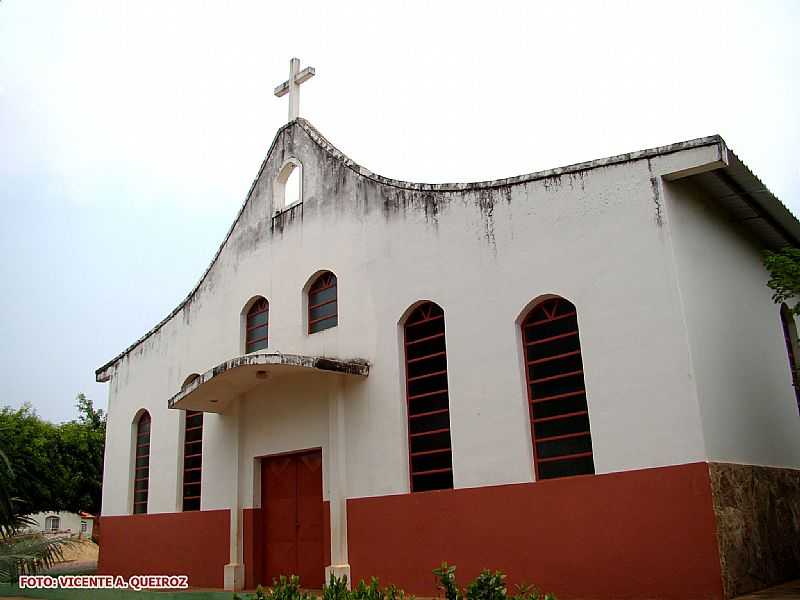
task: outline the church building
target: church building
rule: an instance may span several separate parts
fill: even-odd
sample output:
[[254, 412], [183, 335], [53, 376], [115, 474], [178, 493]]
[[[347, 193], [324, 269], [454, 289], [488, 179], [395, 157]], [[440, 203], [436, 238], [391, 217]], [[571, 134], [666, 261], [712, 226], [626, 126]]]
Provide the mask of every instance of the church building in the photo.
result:
[[[297, 86], [314, 73], [293, 61], [292, 76], [275, 94], [290, 93], [290, 121], [278, 130], [241, 210], [200, 282], [164, 320], [95, 373], [109, 388], [99, 572], [110, 574], [186, 574], [191, 586], [247, 590], [283, 574], [298, 574], [304, 587], [319, 589], [330, 573], [356, 580], [373, 576], [423, 597], [437, 595], [432, 569], [444, 561], [456, 565], [462, 582], [485, 568], [507, 572], [509, 584], [532, 583], [560, 598], [725, 599], [800, 575], [800, 394], [792, 371], [798, 363], [796, 323], [788, 309], [773, 303], [761, 257], [763, 250], [800, 246], [800, 223], [717, 135], [506, 179], [476, 183], [422, 184], [384, 178], [353, 162], [297, 113]], [[287, 194], [296, 177], [298, 197]]]

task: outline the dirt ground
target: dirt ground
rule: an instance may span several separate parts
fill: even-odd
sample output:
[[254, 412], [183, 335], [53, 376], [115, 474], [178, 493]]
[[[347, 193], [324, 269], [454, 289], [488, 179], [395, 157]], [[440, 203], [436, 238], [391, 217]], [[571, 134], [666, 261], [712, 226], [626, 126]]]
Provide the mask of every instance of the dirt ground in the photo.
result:
[[98, 560], [99, 548], [95, 543], [90, 540], [80, 540], [67, 546], [64, 550], [64, 562], [71, 561], [78, 561], [82, 562]]

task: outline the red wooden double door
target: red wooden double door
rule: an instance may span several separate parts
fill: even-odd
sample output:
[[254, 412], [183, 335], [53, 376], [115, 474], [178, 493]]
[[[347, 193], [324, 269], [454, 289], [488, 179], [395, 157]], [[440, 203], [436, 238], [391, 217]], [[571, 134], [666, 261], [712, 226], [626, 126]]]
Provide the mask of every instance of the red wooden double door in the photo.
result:
[[261, 475], [264, 553], [263, 583], [271, 585], [273, 579], [281, 575], [298, 575], [303, 588], [321, 589], [324, 581], [324, 546], [322, 480], [322, 457], [320, 449], [305, 452], [264, 458], [261, 465]]

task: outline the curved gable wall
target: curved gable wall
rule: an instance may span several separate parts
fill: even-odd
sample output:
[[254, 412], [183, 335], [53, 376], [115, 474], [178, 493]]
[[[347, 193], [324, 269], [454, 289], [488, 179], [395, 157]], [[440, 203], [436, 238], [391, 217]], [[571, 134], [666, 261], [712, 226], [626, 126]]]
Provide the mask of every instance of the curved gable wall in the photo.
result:
[[[111, 375], [103, 514], [125, 514], [131, 416], [146, 407], [153, 417], [150, 512], [179, 511], [180, 412], [167, 410], [167, 402], [189, 373], [202, 372], [240, 353], [241, 307], [256, 294], [270, 301], [270, 351], [367, 359], [373, 364], [368, 380], [347, 386], [348, 468], [350, 497], [407, 492], [408, 478], [399, 320], [410, 305], [422, 298], [435, 301], [446, 310], [455, 487], [531, 481], [530, 438], [516, 318], [532, 299], [551, 292], [567, 297], [578, 307], [597, 472], [698, 461], [704, 454], [667, 229], [651, 179], [659, 168], [660, 157], [483, 184], [429, 185], [399, 183], [373, 175], [340, 155], [309, 125], [298, 120], [280, 130], [236, 222], [204, 278], [184, 304], [141, 342], [106, 367]], [[251, 394], [242, 401], [242, 497], [254, 503], [252, 457], [275, 452], [327, 445], [327, 388], [321, 383], [286, 382]], [[203, 510], [228, 506], [230, 446], [234, 433], [224, 415], [209, 415], [204, 431]], [[332, 270], [338, 278], [339, 327], [309, 336], [304, 330], [302, 289], [311, 274], [322, 269]], [[271, 191], [276, 172], [290, 154], [303, 162], [304, 203], [272, 219]], [[673, 432], [684, 431], [685, 442], [676, 447]], [[293, 427], [303, 432], [294, 437], [285, 433]]]

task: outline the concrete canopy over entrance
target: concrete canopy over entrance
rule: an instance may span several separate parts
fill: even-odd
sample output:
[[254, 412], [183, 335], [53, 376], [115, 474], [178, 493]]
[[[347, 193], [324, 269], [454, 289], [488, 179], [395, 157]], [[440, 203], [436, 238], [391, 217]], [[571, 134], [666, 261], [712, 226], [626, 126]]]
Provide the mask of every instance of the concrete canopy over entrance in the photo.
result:
[[[254, 352], [225, 361], [200, 375], [188, 378], [180, 390], [168, 400], [168, 408], [221, 414], [220, 422], [229, 434], [230, 460], [225, 463], [233, 482], [240, 481], [242, 446], [240, 442], [242, 402], [249, 393], [257, 389], [281, 395], [282, 384], [293, 378], [297, 381], [310, 382], [325, 378], [335, 384], [330, 386], [327, 456], [328, 470], [328, 498], [330, 510], [330, 563], [324, 572], [349, 575], [346, 545], [346, 495], [347, 483], [344, 456], [346, 446], [344, 420], [344, 385], [347, 378], [365, 379], [369, 374], [369, 363], [363, 359], [345, 359], [274, 352], [262, 353]], [[244, 563], [244, 549], [243, 505], [239, 485], [230, 487], [229, 561], [224, 567], [224, 589], [235, 591], [242, 590], [245, 582]], [[248, 543], [263, 546], [267, 539], [250, 539]], [[259, 570], [259, 565], [251, 563], [253, 581]], [[322, 486], [322, 455], [320, 451], [319, 487]], [[318, 578], [323, 576], [315, 562], [314, 572]]]
[[344, 376], [366, 377], [369, 373], [369, 363], [362, 359], [349, 359], [345, 360], [327, 357], [277, 353], [251, 353], [224, 362], [185, 384], [183, 388], [168, 400], [168, 407], [172, 409], [191, 410], [216, 413], [223, 413], [236, 398], [259, 385], [267, 383], [271, 378], [286, 375]]

